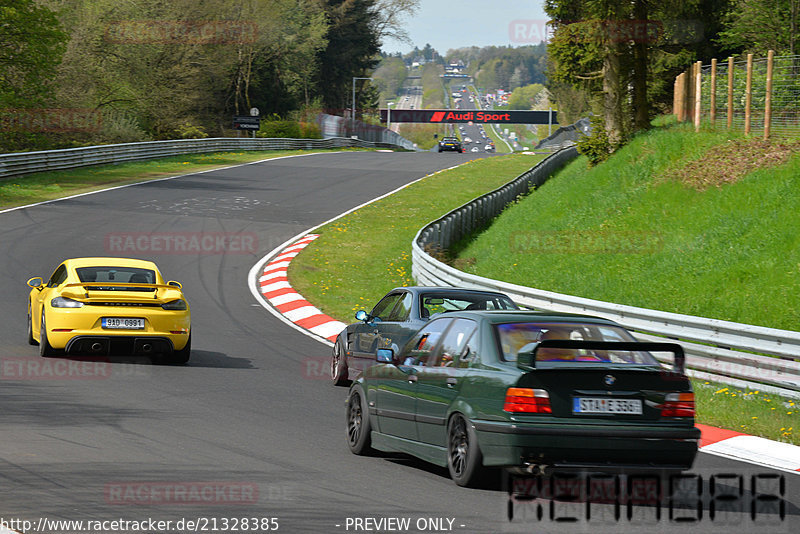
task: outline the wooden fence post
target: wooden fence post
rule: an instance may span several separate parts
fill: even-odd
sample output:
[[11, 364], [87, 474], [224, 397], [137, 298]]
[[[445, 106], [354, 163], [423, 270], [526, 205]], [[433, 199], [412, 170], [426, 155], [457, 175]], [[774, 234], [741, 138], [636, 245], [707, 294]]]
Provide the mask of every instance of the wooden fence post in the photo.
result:
[[716, 114], [716, 86], [717, 64], [717, 59], [713, 58], [711, 63], [710, 100], [710, 121], [713, 127], [715, 126]]
[[763, 139], [766, 141], [769, 137], [771, 128], [772, 109], [772, 97], [773, 67], [774, 53], [773, 49], [768, 51], [766, 87], [765, 108], [764, 127]]
[[746, 93], [745, 123], [745, 135], [749, 136], [751, 128], [751, 112], [752, 90], [752, 76], [753, 54], [751, 53], [747, 55]]
[[730, 129], [732, 128], [733, 115], [733, 91], [734, 69], [734, 61], [732, 55], [728, 59], [728, 90], [727, 113], [727, 128]]
[[702, 96], [702, 62], [697, 60], [696, 65], [695, 88], [695, 100], [694, 117], [695, 131], [699, 132], [700, 130]]

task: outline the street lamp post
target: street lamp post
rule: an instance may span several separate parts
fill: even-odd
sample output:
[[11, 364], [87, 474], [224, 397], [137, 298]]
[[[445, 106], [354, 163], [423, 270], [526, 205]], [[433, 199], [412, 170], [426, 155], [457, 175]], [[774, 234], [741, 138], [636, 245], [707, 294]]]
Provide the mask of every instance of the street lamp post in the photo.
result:
[[356, 103], [355, 96], [356, 80], [371, 80], [374, 78], [368, 77], [352, 77], [352, 97], [351, 120], [351, 137], [355, 131], [355, 125]]
[[391, 129], [391, 106], [395, 104], [394, 102], [387, 102], [387, 129]]

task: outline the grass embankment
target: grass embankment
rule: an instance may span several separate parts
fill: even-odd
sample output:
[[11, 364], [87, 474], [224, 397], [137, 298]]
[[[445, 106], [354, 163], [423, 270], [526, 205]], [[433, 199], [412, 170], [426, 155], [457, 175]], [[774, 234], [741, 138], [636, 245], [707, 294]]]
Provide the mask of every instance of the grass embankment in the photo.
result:
[[[785, 141], [772, 143], [732, 138], [724, 132], [703, 131], [696, 135], [690, 127], [672, 126], [642, 134], [602, 165], [587, 170], [587, 160], [581, 157], [531, 195], [506, 210], [490, 228], [460, 250], [454, 264], [465, 271], [526, 286], [624, 304], [791, 330], [800, 330], [800, 234], [800, 144]], [[800, 436], [793, 432], [800, 422], [800, 413], [791, 399], [694, 380], [699, 422], [800, 445]]]
[[[800, 329], [800, 239], [800, 143], [766, 145], [756, 141], [728, 141], [725, 132], [702, 132], [697, 134], [681, 126], [654, 130], [636, 138], [605, 163], [589, 170], [583, 156], [531, 195], [504, 211], [491, 227], [458, 252], [459, 262], [467, 272], [528, 286], [622, 304], [792, 330]], [[749, 168], [744, 174], [734, 171]]]
[[391, 196], [364, 207], [315, 231], [321, 236], [299, 254], [290, 265], [289, 274], [292, 285], [303, 295], [328, 315], [350, 323], [357, 309], [370, 309], [387, 291], [396, 286], [413, 285], [411, 270], [410, 243], [423, 225], [478, 196], [504, 184], [542, 160], [541, 156], [514, 155], [476, 160], [449, 171], [444, 171], [413, 184]]
[[284, 156], [326, 151], [285, 151], [229, 152], [202, 154], [190, 154], [144, 161], [94, 166], [11, 177], [0, 181], [0, 208], [10, 208], [87, 192], [114, 186], [162, 178]]

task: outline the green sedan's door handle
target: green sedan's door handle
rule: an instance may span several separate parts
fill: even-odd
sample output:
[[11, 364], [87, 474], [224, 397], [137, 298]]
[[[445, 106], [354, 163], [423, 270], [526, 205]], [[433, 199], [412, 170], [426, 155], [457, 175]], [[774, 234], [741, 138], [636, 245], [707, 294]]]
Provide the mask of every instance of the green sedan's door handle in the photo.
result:
[[418, 379], [417, 375], [413, 374], [411, 375], [409, 375], [408, 380], [409, 383], [415, 383], [419, 380]]
[[457, 383], [457, 379], [453, 377], [451, 377], [446, 380], [447, 387], [451, 388], [455, 386]]

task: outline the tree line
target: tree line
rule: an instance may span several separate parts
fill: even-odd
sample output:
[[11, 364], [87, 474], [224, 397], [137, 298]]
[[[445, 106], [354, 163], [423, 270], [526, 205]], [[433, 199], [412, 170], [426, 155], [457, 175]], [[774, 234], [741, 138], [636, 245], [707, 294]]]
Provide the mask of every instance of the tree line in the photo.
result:
[[548, 67], [549, 88], [560, 108], [561, 116], [575, 119], [590, 109], [597, 117], [595, 130], [602, 153], [608, 154], [623, 144], [634, 133], [648, 128], [654, 115], [669, 111], [672, 99], [672, 79], [694, 61], [708, 62], [712, 59], [748, 53], [764, 56], [769, 48], [780, 54], [796, 55], [799, 42], [800, 0], [545, 0], [545, 11], [550, 16], [553, 33], [548, 45]]
[[[305, 110], [329, 110], [339, 114], [350, 106], [352, 77], [367, 77], [378, 64], [381, 41], [388, 36], [403, 37], [400, 19], [417, 8], [417, 0], [164, 0], [5, 0], [0, 8], [0, 122], [4, 126], [0, 144], [0, 151], [58, 147], [99, 142], [120, 142], [219, 135], [231, 127], [231, 118], [257, 107], [263, 116], [298, 116]], [[59, 110], [81, 110], [98, 119], [86, 121], [89, 126], [70, 130], [62, 127], [41, 128], [29, 117], [42, 109], [51, 115]], [[375, 94], [359, 90], [358, 100], [374, 100]]]

